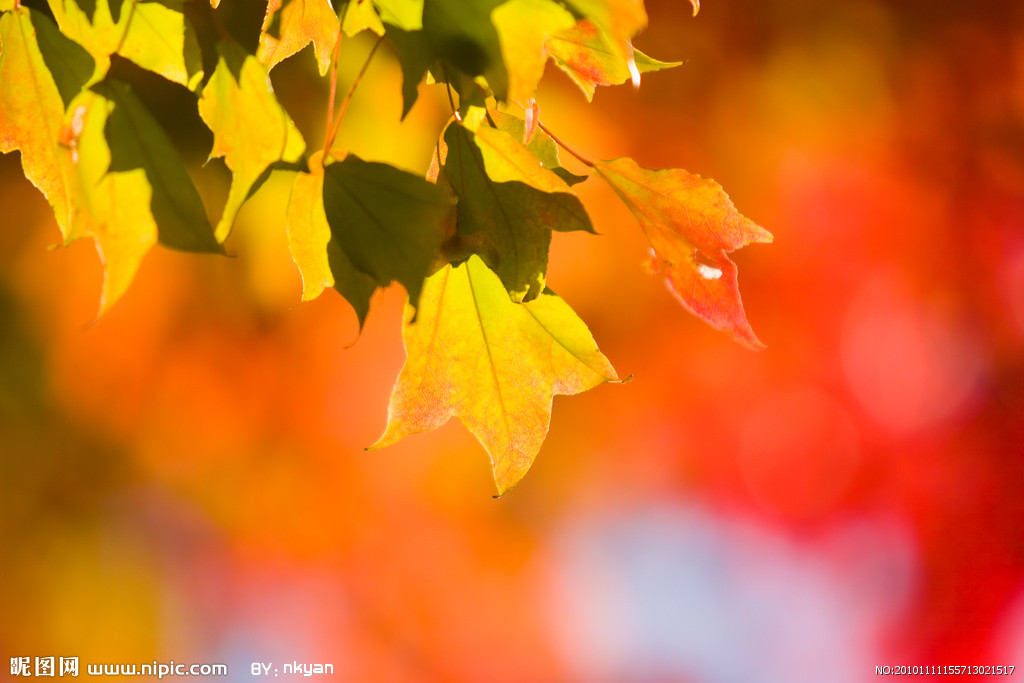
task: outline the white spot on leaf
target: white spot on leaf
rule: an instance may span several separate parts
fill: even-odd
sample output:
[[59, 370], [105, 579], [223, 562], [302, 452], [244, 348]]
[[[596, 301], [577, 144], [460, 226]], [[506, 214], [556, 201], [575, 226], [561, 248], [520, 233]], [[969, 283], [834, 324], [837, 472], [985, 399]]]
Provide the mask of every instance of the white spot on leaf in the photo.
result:
[[697, 263], [696, 266], [697, 270], [701, 277], [707, 280], [716, 280], [722, 277], [723, 273], [721, 269], [701, 263]]
[[632, 84], [634, 88], [640, 88], [641, 76], [638, 68], [636, 65], [633, 54], [633, 48], [631, 44], [627, 42], [626, 44], [628, 52], [628, 56], [627, 63], [629, 71], [631, 75]]

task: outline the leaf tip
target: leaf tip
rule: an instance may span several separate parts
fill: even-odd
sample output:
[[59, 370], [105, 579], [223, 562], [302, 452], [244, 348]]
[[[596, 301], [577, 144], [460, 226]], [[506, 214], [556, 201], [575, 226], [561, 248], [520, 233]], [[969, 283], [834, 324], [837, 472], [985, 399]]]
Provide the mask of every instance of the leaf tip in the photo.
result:
[[518, 486], [525, 476], [526, 472], [521, 472], [518, 477], [513, 480], [510, 478], [505, 478], [500, 481], [496, 475], [494, 480], [497, 492], [492, 497], [493, 500], [497, 500], [501, 499]]
[[724, 330], [735, 341], [749, 350], [754, 351], [762, 351], [768, 348], [756, 335], [753, 331], [752, 327], [744, 320], [742, 326], [734, 326], [733, 328]]
[[347, 351], [351, 349], [360, 341], [364, 327], [365, 318], [360, 316], [358, 329], [354, 338], [349, 342], [342, 347], [342, 351]]
[[380, 450], [396, 443], [406, 436], [408, 432], [401, 430], [401, 422], [391, 419], [384, 432], [376, 442], [364, 448], [365, 451]]
[[774, 235], [766, 229], [762, 227], [758, 224], [746, 218], [747, 225], [744, 236], [745, 240], [742, 246], [755, 243], [766, 244], [770, 244], [774, 242]]
[[495, 477], [495, 484], [497, 489], [497, 493], [491, 497], [496, 500], [501, 498], [506, 495], [519, 484], [525, 474], [524, 471], [517, 479], [503, 478]]

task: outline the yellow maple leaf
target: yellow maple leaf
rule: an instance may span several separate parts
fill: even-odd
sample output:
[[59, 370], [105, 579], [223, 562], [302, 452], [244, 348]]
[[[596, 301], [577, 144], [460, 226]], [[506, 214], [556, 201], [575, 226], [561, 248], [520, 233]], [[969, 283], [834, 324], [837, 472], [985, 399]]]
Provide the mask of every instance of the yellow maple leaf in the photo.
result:
[[210, 158], [223, 156], [233, 175], [228, 197], [221, 219], [215, 229], [216, 240], [223, 242], [230, 232], [237, 214], [255, 184], [270, 165], [279, 161], [296, 162], [305, 150], [305, 143], [293, 121], [277, 100], [270, 82], [267, 66], [232, 43], [221, 43], [218, 48], [220, 53], [218, 64], [199, 101], [199, 114], [215, 136]]
[[488, 451], [499, 495], [507, 492], [523, 478], [534, 460], [548, 432], [553, 395], [575, 395], [605, 382], [618, 380], [614, 369], [598, 348], [586, 326], [563, 300], [549, 290], [527, 304], [513, 304], [499, 278], [475, 255], [457, 267], [448, 265], [425, 281], [416, 318], [408, 306], [403, 334], [408, 357], [392, 392], [387, 429], [373, 448], [385, 447], [410, 434], [437, 429], [454, 416], [459, 418]]

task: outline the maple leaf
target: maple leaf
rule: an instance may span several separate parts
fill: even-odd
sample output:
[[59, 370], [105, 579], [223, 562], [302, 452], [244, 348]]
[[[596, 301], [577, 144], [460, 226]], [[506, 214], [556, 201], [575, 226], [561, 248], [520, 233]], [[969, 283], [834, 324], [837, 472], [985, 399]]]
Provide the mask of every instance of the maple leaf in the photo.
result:
[[199, 44], [195, 32], [183, 13], [184, 0], [162, 0], [155, 2], [140, 0], [92, 0], [87, 3], [80, 0], [64, 0], [48, 3], [63, 34], [84, 47], [97, 61], [98, 76], [102, 77], [109, 68], [111, 55], [118, 54], [143, 68], [159, 74], [192, 90], [197, 87], [203, 78], [202, 61]]
[[406, 31], [419, 31], [422, 27], [424, 0], [373, 0], [382, 21]]
[[684, 307], [716, 328], [729, 334], [735, 341], [754, 349], [764, 348], [747, 321], [738, 289], [737, 268], [726, 254], [751, 243], [769, 243], [774, 240], [770, 233], [740, 214], [719, 184], [679, 169], [652, 170], [640, 167], [633, 159], [622, 158], [610, 161], [599, 161], [594, 164], [594, 171], [612, 187], [636, 218], [652, 247], [659, 268], [666, 271], [666, 281], [671, 291]]
[[474, 100], [483, 101], [483, 79], [499, 100], [507, 99], [509, 77], [497, 31], [491, 19], [492, 11], [505, 0], [431, 0], [425, 4], [421, 1], [407, 3], [390, 0], [386, 3], [376, 2], [382, 20], [386, 23], [385, 34], [396, 52], [403, 75], [403, 120], [418, 98], [418, 86], [429, 71], [435, 82], [447, 82], [459, 93], [462, 105]]
[[327, 255], [327, 250], [331, 235], [323, 205], [323, 177], [322, 152], [316, 152], [309, 160], [309, 173], [297, 173], [290, 195], [286, 213], [289, 250], [302, 278], [303, 286], [302, 301], [309, 301], [319, 296], [325, 288], [333, 286], [334, 282]]
[[[647, 16], [644, 6], [643, 0], [568, 0], [568, 4], [583, 18], [590, 20], [610, 52], [625, 61], [628, 66], [633, 64], [633, 50], [631, 42], [632, 38], [647, 26]], [[639, 74], [633, 66], [630, 70], [634, 85], [639, 85]]]
[[220, 251], [209, 228], [201, 201], [171, 145], [157, 124], [125, 86], [102, 82], [85, 91], [81, 89], [92, 74], [93, 60], [85, 50], [59, 33], [50, 20], [25, 7], [0, 15], [0, 73], [5, 83], [19, 83], [22, 87], [0, 88], [0, 150], [21, 149], [26, 175], [42, 190], [52, 205], [65, 242], [81, 238], [93, 238], [105, 270], [99, 315], [109, 309], [127, 289], [143, 257], [158, 239], [169, 246], [196, 251]]
[[457, 209], [457, 233], [465, 250], [479, 254], [498, 275], [514, 301], [532, 300], [543, 291], [552, 231], [593, 230], [584, 207], [564, 180], [541, 164], [522, 144], [506, 132], [480, 124], [474, 133], [461, 124], [450, 125], [445, 135], [447, 150], [444, 165], [444, 177], [459, 198]]
[[228, 199], [214, 233], [221, 243], [227, 238], [239, 210], [260, 178], [271, 165], [279, 161], [296, 162], [305, 150], [305, 143], [292, 120], [278, 102], [270, 82], [267, 66], [232, 42], [226, 41], [218, 44], [219, 61], [211, 78], [204, 88], [199, 103], [199, 113], [215, 136], [210, 158], [223, 156], [233, 174]]
[[287, 209], [287, 230], [290, 253], [300, 272], [303, 284], [302, 300], [307, 301], [318, 297], [326, 287], [334, 287], [353, 307], [362, 325], [368, 313], [370, 297], [378, 285], [375, 279], [357, 270], [348, 259], [338, 242], [332, 239], [331, 230], [325, 213], [323, 196], [324, 170], [322, 163], [322, 152], [318, 152], [309, 158], [309, 172], [296, 174]]
[[548, 57], [547, 43], [551, 38], [572, 28], [576, 23], [571, 13], [564, 8], [547, 0], [508, 0], [493, 10], [491, 17], [498, 34], [505, 65], [508, 71], [508, 100], [525, 107], [533, 100]]
[[150, 209], [158, 227], [160, 244], [176, 249], [190, 252], [223, 254], [223, 249], [215, 238], [198, 192], [171, 141], [152, 115], [127, 85], [109, 78], [91, 88], [111, 102], [112, 108], [108, 113], [104, 133], [111, 154], [107, 173], [125, 172], [141, 169], [145, 172], [151, 191]]
[[[438, 186], [412, 174], [382, 163], [368, 162], [350, 154], [344, 160], [330, 164], [324, 170], [323, 205], [333, 242], [355, 269], [373, 279], [375, 286], [383, 287], [394, 281], [402, 283], [414, 305], [419, 300], [421, 287], [440, 249], [452, 212], [452, 199]], [[340, 291], [360, 313], [361, 307], [344, 291]], [[364, 308], [359, 319], [366, 317]]]
[[365, 30], [369, 30], [379, 36], [384, 35], [385, 29], [379, 16], [371, 0], [349, 0], [342, 10], [342, 29], [346, 36], [353, 36]]
[[[610, 49], [593, 22], [584, 19], [565, 32], [552, 37], [548, 43], [548, 50], [556, 65], [566, 73], [583, 91], [588, 101], [592, 100], [597, 86], [620, 84], [632, 79], [629, 62], [617, 51]], [[644, 73], [678, 66], [682, 62], [662, 62], [634, 49], [631, 56], [638, 73]]]
[[94, 77], [96, 63], [92, 56], [81, 46], [61, 33], [50, 20], [40, 13], [33, 11], [30, 16], [33, 25], [36, 29], [36, 40], [39, 52], [66, 108], [69, 104]]
[[71, 185], [75, 202], [73, 231], [76, 237], [93, 236], [104, 268], [104, 276], [98, 316], [102, 315], [120, 298], [127, 289], [145, 255], [158, 240], [158, 227], [151, 209], [152, 189], [144, 169], [139, 168], [123, 172], [108, 172], [111, 166], [111, 153], [104, 132], [109, 117], [117, 105], [93, 90], [86, 90], [71, 103], [68, 126], [76, 133], [75, 148], [62, 150], [74, 172]]
[[285, 59], [295, 54], [312, 42], [321, 77], [326, 74], [330, 66], [334, 49], [338, 39], [339, 19], [329, 0], [285, 0], [282, 7], [282, 0], [271, 0], [267, 7], [256, 56], [269, 70]]
[[[508, 86], [508, 76], [498, 35], [491, 18], [491, 12], [505, 0], [431, 0], [423, 5], [423, 35], [432, 52], [432, 56], [454, 67], [470, 78], [483, 75], [495, 97], [502, 101], [507, 100]], [[440, 80], [449, 80], [460, 94], [466, 93], [462, 81], [454, 74], [436, 73], [433, 75]]]
[[565, 302], [549, 290], [525, 305], [511, 302], [499, 278], [475, 255], [457, 267], [447, 266], [426, 280], [415, 320], [409, 306], [403, 331], [407, 357], [391, 395], [386, 431], [372, 448], [386, 447], [408, 435], [435, 429], [457, 416], [487, 450], [499, 495], [506, 493], [521, 480], [531, 466], [548, 432], [553, 395], [575, 395], [605, 382], [618, 380], [613, 367], [599, 350], [588, 329]]
[[[559, 157], [558, 144], [545, 131], [537, 129], [525, 145], [526, 149], [531, 153], [542, 166], [556, 174], [569, 185], [573, 186], [586, 180], [588, 176], [584, 176], [573, 174], [562, 166]], [[517, 140], [524, 140], [526, 136], [526, 123], [522, 118], [497, 110], [489, 110], [489, 115], [496, 125], [498, 129], [507, 133]]]
[[389, 24], [386, 28], [385, 35], [395, 50], [403, 76], [402, 83], [403, 108], [401, 118], [404, 119], [418, 99], [418, 86], [426, 74], [434, 58], [433, 52], [426, 40], [421, 30], [408, 30]]
[[[92, 72], [92, 59], [81, 47], [61, 35], [50, 20], [35, 10], [23, 6], [0, 14], [0, 99], [0, 153], [20, 150], [24, 175], [42, 192], [53, 209], [57, 223], [65, 240], [71, 239], [71, 203], [69, 194], [70, 170], [66, 159], [58, 154], [58, 143], [63, 125], [65, 106], [83, 86]], [[52, 65], [47, 62], [40, 46], [48, 46]]]

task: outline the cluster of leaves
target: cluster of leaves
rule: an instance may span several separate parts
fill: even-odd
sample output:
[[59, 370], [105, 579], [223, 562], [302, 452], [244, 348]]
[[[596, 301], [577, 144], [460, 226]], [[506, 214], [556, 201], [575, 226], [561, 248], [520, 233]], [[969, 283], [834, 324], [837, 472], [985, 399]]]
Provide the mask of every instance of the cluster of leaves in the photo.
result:
[[[289, 169], [295, 179], [287, 212], [289, 248], [302, 276], [304, 301], [332, 286], [349, 301], [363, 324], [375, 290], [398, 281], [409, 295], [404, 330], [407, 359], [392, 394], [388, 425], [378, 447], [459, 417], [488, 450], [499, 494], [513, 487], [528, 470], [547, 433], [553, 394], [574, 394], [618, 378], [581, 319], [544, 284], [552, 231], [594, 231], [573, 186], [586, 179], [563, 168], [559, 149], [569, 152], [616, 193], [638, 220], [670, 289], [684, 307], [748, 347], [761, 347], [744, 315], [730, 252], [752, 242], [771, 242], [770, 234], [739, 214], [718, 184], [678, 169], [651, 171], [626, 158], [591, 162], [566, 147], [541, 123], [535, 94], [548, 59], [569, 75], [590, 100], [597, 86], [639, 81], [641, 72], [671, 67], [632, 48], [631, 40], [648, 22], [642, 0], [335, 0], [269, 0], [259, 35], [248, 51], [225, 27], [217, 0], [65, 0], [0, 0], [0, 152], [20, 150], [25, 176], [47, 196], [65, 241], [93, 237], [105, 269], [100, 314], [124, 294], [147, 251], [157, 242], [179, 250], [220, 253], [240, 208], [274, 169]], [[336, 107], [335, 88], [340, 41], [367, 30], [394, 49], [403, 73], [403, 116], [413, 107], [423, 80], [445, 84], [453, 115], [439, 136], [435, 158], [425, 177], [337, 151], [332, 144], [357, 83]], [[228, 197], [215, 226], [168, 134], [135, 91], [110, 68], [115, 54], [192, 92], [199, 115], [214, 135], [210, 158], [223, 157], [232, 175]], [[312, 43], [321, 76], [331, 79], [327, 134], [322, 149], [311, 151], [269, 84], [270, 69]], [[200, 40], [195, 25], [201, 21], [215, 28], [213, 40]]]

